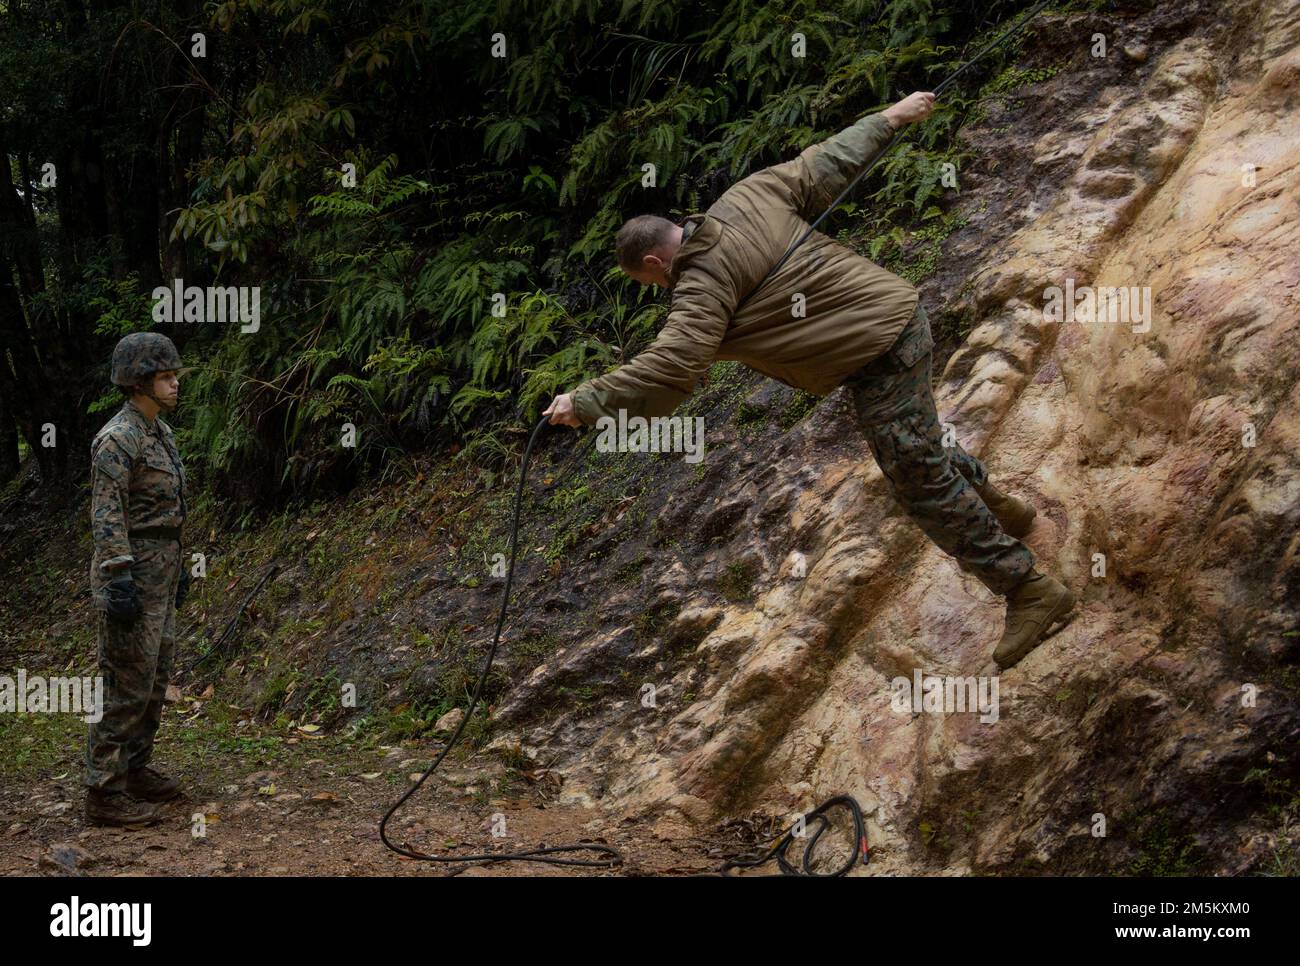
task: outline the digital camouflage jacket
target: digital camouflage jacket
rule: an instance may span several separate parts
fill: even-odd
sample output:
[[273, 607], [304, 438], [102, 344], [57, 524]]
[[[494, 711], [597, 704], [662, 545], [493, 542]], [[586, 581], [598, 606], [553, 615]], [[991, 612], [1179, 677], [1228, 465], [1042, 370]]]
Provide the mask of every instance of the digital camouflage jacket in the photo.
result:
[[145, 527], [181, 527], [185, 518], [185, 474], [171, 429], [160, 417], [151, 421], [129, 400], [95, 436], [91, 445], [91, 517], [95, 559], [92, 565], [92, 583], [96, 577], [134, 562], [128, 532]]

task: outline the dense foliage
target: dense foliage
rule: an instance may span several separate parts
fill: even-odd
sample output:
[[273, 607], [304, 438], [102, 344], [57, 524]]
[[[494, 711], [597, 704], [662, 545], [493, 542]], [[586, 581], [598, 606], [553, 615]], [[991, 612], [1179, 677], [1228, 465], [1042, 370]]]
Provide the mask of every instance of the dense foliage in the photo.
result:
[[[504, 428], [535, 417], [554, 394], [632, 354], [652, 336], [664, 306], [613, 269], [612, 234], [625, 217], [646, 211], [675, 216], [704, 208], [736, 178], [786, 157], [913, 90], [931, 87], [1026, 3], [1021, 0], [834, 0], [675, 2], [384, 0], [0, 0], [0, 299], [0, 474], [12, 476], [22, 437], [48, 481], [76, 475], [77, 456], [115, 398], [107, 392], [107, 355], [122, 332], [153, 327], [151, 291], [159, 284], [259, 286], [261, 328], [244, 334], [236, 322], [162, 325], [194, 364], [176, 420], [191, 464], [224, 493], [254, 501], [353, 478], [362, 467], [390, 467], [435, 440], [458, 443], [472, 459], [490, 462], [506, 453]], [[1016, 57], [1012, 46], [952, 92], [829, 229], [853, 229], [878, 261], [899, 257], [907, 228], [942, 232], [946, 206], [939, 165], [968, 159], [955, 130], [979, 108], [981, 89]], [[37, 443], [48, 422], [63, 432], [53, 452]], [[341, 426], [357, 426], [357, 448], [339, 446]], [[791, 56], [796, 32], [806, 37], [806, 57]], [[642, 186], [647, 163], [655, 165], [656, 186]]]

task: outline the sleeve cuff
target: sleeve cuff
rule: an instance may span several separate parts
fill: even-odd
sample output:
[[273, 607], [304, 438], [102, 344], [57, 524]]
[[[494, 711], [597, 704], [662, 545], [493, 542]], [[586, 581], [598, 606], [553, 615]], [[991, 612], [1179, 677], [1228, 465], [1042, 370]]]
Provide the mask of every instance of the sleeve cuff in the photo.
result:
[[586, 426], [594, 425], [600, 414], [592, 408], [591, 390], [587, 384], [582, 384], [571, 392], [575, 415]]

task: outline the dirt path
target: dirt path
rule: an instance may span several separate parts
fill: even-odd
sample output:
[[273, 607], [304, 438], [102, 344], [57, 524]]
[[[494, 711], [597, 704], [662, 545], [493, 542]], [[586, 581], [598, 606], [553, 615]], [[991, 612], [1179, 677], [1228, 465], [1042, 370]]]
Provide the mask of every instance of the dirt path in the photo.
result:
[[[521, 850], [588, 840], [615, 847], [626, 859], [618, 869], [567, 868], [531, 863], [472, 866], [414, 861], [389, 852], [378, 838], [378, 819], [439, 750], [436, 740], [419, 740], [383, 746], [349, 734], [288, 733], [236, 716], [237, 738], [227, 718], [209, 713], [205, 703], [190, 697], [166, 709], [154, 764], [184, 781], [188, 797], [167, 804], [164, 822], [141, 831], [93, 827], [84, 822], [80, 759], [84, 751], [84, 724], [69, 716], [9, 714], [5, 740], [20, 752], [9, 762], [18, 766], [0, 785], [0, 874], [217, 876], [228, 875], [603, 875], [688, 874], [716, 869], [723, 854], [742, 850], [740, 841], [706, 843], [685, 829], [666, 842], [642, 824], [610, 822], [583, 808], [551, 804], [560, 779], [546, 770], [518, 773], [482, 754], [472, 761], [450, 758], [389, 825], [389, 838], [419, 850], [447, 853]], [[195, 834], [199, 814], [206, 825]]]
[[[481, 866], [416, 862], [386, 851], [377, 835], [377, 818], [386, 804], [350, 782], [343, 798], [322, 802], [306, 797], [293, 803], [229, 798], [210, 813], [206, 837], [191, 835], [190, 802], [170, 803], [163, 824], [137, 831], [87, 827], [78, 813], [79, 804], [50, 818], [11, 799], [4, 806], [4, 820], [9, 827], [0, 859], [0, 874], [213, 876], [236, 875], [619, 875], [686, 874], [711, 871], [719, 864], [699, 844], [659, 842], [641, 829], [583, 830], [583, 822], [591, 819], [580, 810], [513, 803], [499, 808], [512, 834], [501, 841], [516, 849], [567, 843], [591, 836], [622, 851], [626, 862], [617, 870], [562, 868], [533, 863]], [[489, 848], [479, 813], [469, 808], [414, 807], [389, 836], [420, 849], [469, 852]], [[64, 799], [80, 799], [75, 790]]]

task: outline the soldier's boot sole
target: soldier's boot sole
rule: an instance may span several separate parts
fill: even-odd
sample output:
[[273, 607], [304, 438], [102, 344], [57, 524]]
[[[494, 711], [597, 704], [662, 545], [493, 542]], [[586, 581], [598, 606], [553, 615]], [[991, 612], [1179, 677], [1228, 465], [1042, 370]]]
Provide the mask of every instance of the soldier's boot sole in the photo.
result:
[[1003, 669], [1013, 666], [1046, 640], [1074, 620], [1076, 597], [1067, 587], [1047, 575], [1038, 575], [1021, 584], [1009, 595], [1005, 631], [993, 655], [995, 663]]
[[130, 829], [141, 829], [157, 823], [162, 820], [162, 810], [155, 806], [127, 813], [112, 807], [88, 801], [85, 810], [85, 819], [88, 824], [103, 827], [118, 827]]

